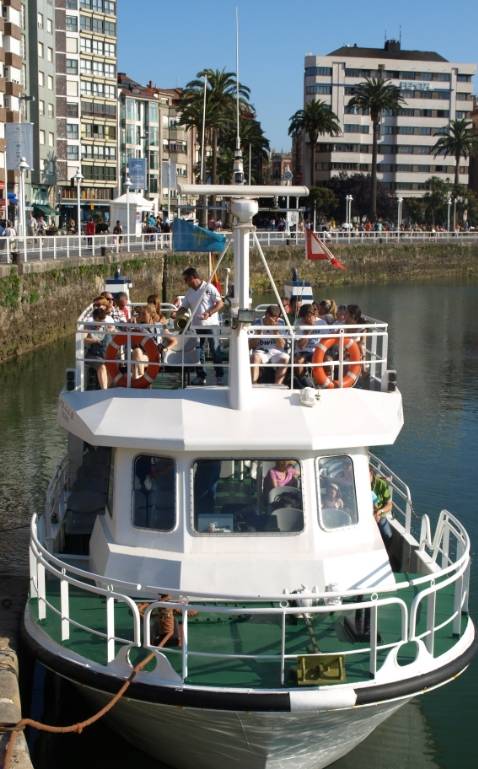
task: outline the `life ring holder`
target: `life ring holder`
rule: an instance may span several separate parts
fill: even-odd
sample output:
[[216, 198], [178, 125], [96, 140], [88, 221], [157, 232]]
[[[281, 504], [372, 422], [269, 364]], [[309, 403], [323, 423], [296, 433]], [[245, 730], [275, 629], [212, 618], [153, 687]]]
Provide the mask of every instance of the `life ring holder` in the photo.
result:
[[[152, 337], [147, 335], [135, 335], [131, 337], [131, 350], [135, 347], [141, 347], [148, 357], [148, 363], [142, 376], [137, 378], [131, 378], [131, 387], [135, 389], [144, 389], [149, 387], [155, 380], [160, 370], [160, 352], [158, 346]], [[124, 334], [116, 334], [109, 344], [105, 354], [106, 366], [112, 387], [127, 387], [127, 374], [120, 371], [120, 363], [119, 356], [121, 348], [127, 345], [127, 336]]]
[[362, 369], [361, 361], [362, 357], [360, 346], [354, 339], [346, 337], [331, 337], [323, 340], [316, 346], [312, 356], [312, 364], [323, 364], [326, 353], [333, 347], [342, 341], [344, 350], [347, 354], [348, 359], [347, 372], [344, 377], [341, 386], [338, 379], [332, 379], [326, 375], [325, 366], [313, 366], [312, 375], [317, 385], [323, 389], [348, 388], [353, 387], [358, 380]]

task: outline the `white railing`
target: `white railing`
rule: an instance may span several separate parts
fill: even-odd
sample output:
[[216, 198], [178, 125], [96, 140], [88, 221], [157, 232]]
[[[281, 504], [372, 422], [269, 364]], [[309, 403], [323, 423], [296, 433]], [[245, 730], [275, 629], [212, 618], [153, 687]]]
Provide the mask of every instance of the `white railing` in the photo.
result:
[[[327, 650], [327, 654], [339, 654], [347, 658], [368, 654], [368, 676], [364, 675], [364, 681], [374, 678], [379, 670], [378, 652], [397, 653], [403, 643], [418, 641], [418, 657], [423, 644], [428, 654], [433, 654], [436, 632], [450, 625], [457, 640], [462, 634], [462, 612], [467, 612], [468, 602], [470, 562], [470, 543], [467, 533], [456, 518], [447, 511], [441, 511], [433, 540], [420, 546], [416, 541], [417, 550], [428, 551], [433, 567], [431, 573], [385, 588], [371, 591], [362, 589], [319, 593], [313, 591], [275, 595], [251, 596], [197, 592], [186, 596], [166, 586], [141, 585], [112, 579], [86, 571], [67, 563], [50, 553], [39, 540], [36, 515], [32, 518], [30, 549], [31, 598], [36, 599], [37, 620], [45, 620], [49, 611], [61, 618], [61, 642], [69, 639], [71, 625], [103, 639], [106, 659], [109, 664], [116, 658], [116, 646], [145, 646], [170, 655], [181, 655], [181, 678], [185, 683], [193, 660], [199, 657], [225, 661], [250, 659], [257, 663], [275, 661], [281, 666], [277, 685], [285, 685], [286, 664], [310, 652], [307, 643], [299, 652], [286, 653], [287, 617], [295, 617], [300, 621], [308, 622], [307, 617], [324, 614], [335, 615], [337, 621], [358, 611], [370, 613], [370, 641], [361, 639], [355, 650]], [[280, 651], [273, 653], [256, 652], [242, 653], [206, 652], [193, 649], [189, 641], [188, 622], [191, 614], [258, 617], [280, 617], [281, 634]], [[183, 648], [162, 650], [151, 644], [150, 623], [152, 611], [165, 607], [175, 609], [182, 614]], [[83, 624], [71, 611], [70, 591], [72, 587], [91, 595], [105, 597], [104, 624], [100, 629]], [[384, 644], [381, 640], [381, 610], [393, 606], [400, 614], [400, 630], [395, 640]], [[130, 614], [129, 637], [116, 635], [116, 607], [118, 603], [127, 604]], [[443, 605], [439, 615], [436, 610], [439, 594], [454, 584], [454, 601], [448, 616], [443, 617]], [[151, 601], [142, 618], [136, 601], [145, 599]], [[420, 609], [426, 603], [425, 629], [419, 629]], [[170, 594], [168, 602], [154, 600], [157, 595]], [[410, 599], [403, 593], [414, 586], [414, 597]], [[58, 594], [59, 583], [60, 606], [55, 605], [54, 596]], [[444, 568], [437, 562], [445, 555], [446, 564]], [[313, 654], [320, 655], [318, 648]]]
[[[140, 235], [120, 235], [104, 234], [91, 236], [63, 235], [16, 237], [0, 237], [0, 263], [12, 263], [51, 260], [86, 259], [110, 254], [148, 252], [152, 253], [172, 249], [172, 235], [168, 233], [144, 233]], [[330, 245], [345, 243], [357, 244], [366, 242], [395, 243], [402, 241], [467, 243], [478, 241], [478, 231], [462, 231], [456, 232], [440, 231], [390, 230], [365, 232], [353, 231], [330, 231], [318, 234]], [[264, 231], [258, 230], [256, 234], [259, 241], [263, 246], [294, 245], [304, 246], [304, 233], [300, 231], [290, 233], [279, 231]]]
[[[305, 368], [312, 381], [318, 379], [318, 370], [324, 370], [334, 387], [351, 386], [346, 380], [347, 372], [352, 362], [357, 371], [356, 382], [360, 379], [362, 387], [379, 389], [387, 369], [388, 343], [388, 324], [371, 319], [364, 324], [319, 326], [259, 325], [260, 319], [247, 327], [251, 352], [249, 364], [251, 370], [258, 366], [262, 370], [283, 368], [287, 371], [282, 383], [292, 388], [301, 386], [294, 377]], [[91, 306], [82, 315], [77, 323], [76, 342], [76, 389], [85, 390], [88, 386], [87, 368], [104, 363], [109, 373], [109, 386], [114, 386], [118, 367], [122, 366], [121, 386], [136, 386], [134, 380], [141, 362], [133, 358], [133, 348], [138, 345], [138, 337], [156, 342], [165, 332], [175, 340], [176, 346], [162, 351], [154, 371], [153, 381], [159, 372], [179, 374], [179, 386], [185, 387], [195, 375], [199, 367], [206, 373], [215, 370], [220, 377], [229, 369], [228, 352], [231, 334], [231, 320], [224, 317], [221, 325], [207, 328], [190, 329], [182, 333], [175, 331], [172, 323], [152, 325], [120, 322], [113, 325], [91, 321]], [[267, 346], [271, 339], [280, 339], [287, 360], [280, 364], [267, 362], [261, 363], [254, 362], [254, 348], [259, 350], [261, 341]], [[323, 361], [301, 362], [303, 340], [310, 343], [311, 335], [318, 346], [326, 340], [331, 347]], [[103, 337], [103, 357], [89, 357], [85, 338], [96, 331]], [[206, 360], [204, 348], [213, 338], [213, 351]], [[353, 362], [349, 358], [351, 341], [359, 358]], [[167, 305], [166, 313], [174, 309], [172, 305]]]

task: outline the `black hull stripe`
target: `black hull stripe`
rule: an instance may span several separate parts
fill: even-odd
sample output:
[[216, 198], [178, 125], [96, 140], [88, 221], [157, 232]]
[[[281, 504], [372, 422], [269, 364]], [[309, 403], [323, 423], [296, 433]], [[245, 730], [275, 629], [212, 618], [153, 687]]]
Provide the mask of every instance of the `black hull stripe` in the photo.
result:
[[[286, 712], [291, 710], [289, 692], [265, 693], [258, 691], [246, 692], [216, 691], [185, 689], [150, 685], [133, 681], [128, 690], [126, 698], [146, 702], [216, 710]], [[478, 638], [475, 631], [474, 641], [463, 654], [446, 665], [423, 675], [392, 683], [356, 689], [356, 706], [375, 704], [389, 700], [418, 694], [447, 681], [459, 674], [466, 668], [478, 650]], [[73, 661], [58, 656], [44, 647], [28, 634], [23, 627], [25, 641], [33, 655], [51, 670], [79, 684], [113, 694], [121, 687], [118, 678], [84, 667]]]

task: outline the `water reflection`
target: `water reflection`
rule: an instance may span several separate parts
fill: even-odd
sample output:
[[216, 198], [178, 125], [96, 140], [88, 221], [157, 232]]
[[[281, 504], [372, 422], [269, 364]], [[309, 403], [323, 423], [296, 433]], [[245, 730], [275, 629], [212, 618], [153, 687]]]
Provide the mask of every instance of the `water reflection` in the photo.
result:
[[[405, 426], [396, 444], [380, 452], [402, 478], [411, 486], [417, 511], [435, 517], [443, 507], [457, 513], [469, 530], [474, 551], [478, 537], [474, 480], [478, 458], [478, 314], [478, 287], [474, 285], [404, 285], [353, 287], [316, 292], [334, 296], [338, 302], [358, 302], [363, 310], [390, 323], [390, 353], [404, 398]], [[41, 509], [47, 482], [66, 442], [55, 422], [57, 393], [64, 377], [64, 369], [73, 362], [73, 344], [69, 340], [0, 367], [0, 429], [3, 439], [0, 446], [0, 465], [3, 471], [2, 498], [0, 502], [0, 529], [27, 524], [33, 511]], [[476, 691], [478, 668], [476, 661], [469, 672], [452, 684], [404, 707], [347, 757], [336, 764], [339, 769], [392, 769], [412, 766], [421, 769], [475, 769], [473, 737], [477, 714]], [[0, 571], [14, 572], [26, 568], [28, 530], [22, 529], [0, 536]], [[132, 763], [153, 769], [151, 763], [101, 726], [99, 738], [103, 757], [105, 740], [115, 746], [113, 764], [104, 758], [104, 766], [129, 767]], [[85, 766], [95, 749], [89, 739], [74, 737], [74, 766]], [[472, 612], [478, 616], [478, 573], [475, 565], [472, 571]], [[64, 716], [68, 721], [73, 699], [65, 703]], [[66, 765], [63, 759], [48, 764], [48, 769]]]

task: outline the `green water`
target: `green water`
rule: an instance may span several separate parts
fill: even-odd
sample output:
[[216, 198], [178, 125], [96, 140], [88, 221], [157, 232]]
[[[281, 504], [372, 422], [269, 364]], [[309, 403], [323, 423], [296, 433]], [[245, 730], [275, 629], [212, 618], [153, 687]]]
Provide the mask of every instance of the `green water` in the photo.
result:
[[[359, 304], [366, 313], [390, 322], [390, 354], [404, 399], [405, 426], [395, 446], [380, 452], [386, 461], [410, 485], [417, 511], [435, 517], [443, 507], [457, 514], [467, 527], [475, 553], [478, 540], [477, 496], [472, 482], [478, 463], [478, 285], [404, 285], [317, 290], [316, 295]], [[28, 533], [26, 526], [33, 511], [41, 509], [47, 481], [64, 447], [64, 437], [55, 425], [56, 400], [66, 367], [73, 363], [73, 342], [69, 340], [0, 367], [0, 465], [2, 469], [0, 508], [0, 572], [14, 573], [26, 570]], [[402, 708], [355, 751], [335, 765], [339, 769], [474, 769], [476, 762], [473, 733], [477, 717], [478, 662], [474, 663], [460, 679]], [[102, 725], [86, 732], [80, 737], [54, 737], [41, 763], [41, 769], [83, 769], [95, 754], [97, 767], [124, 769], [133, 765], [146, 769], [159, 766], [112, 734]], [[75, 721], [80, 706], [67, 687], [61, 716], [64, 722]], [[472, 566], [471, 610], [478, 618], [478, 567]]]

